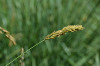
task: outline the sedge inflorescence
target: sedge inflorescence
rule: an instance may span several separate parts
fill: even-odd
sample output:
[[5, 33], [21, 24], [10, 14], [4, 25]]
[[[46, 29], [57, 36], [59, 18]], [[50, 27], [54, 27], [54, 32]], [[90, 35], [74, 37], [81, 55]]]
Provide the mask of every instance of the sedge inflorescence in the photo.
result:
[[45, 40], [52, 39], [53, 39], [60, 36], [65, 34], [67, 32], [74, 32], [79, 30], [83, 30], [85, 28], [81, 26], [83, 25], [70, 25], [66, 27], [65, 27], [62, 29], [54, 32], [50, 34], [45, 37]]

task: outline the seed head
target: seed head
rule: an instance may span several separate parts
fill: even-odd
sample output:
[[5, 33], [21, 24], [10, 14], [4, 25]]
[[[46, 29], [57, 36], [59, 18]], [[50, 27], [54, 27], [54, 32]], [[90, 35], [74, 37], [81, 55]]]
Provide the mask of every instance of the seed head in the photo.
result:
[[62, 29], [57, 31], [50, 34], [45, 37], [45, 40], [52, 39], [56, 38], [54, 37], [60, 37], [58, 36], [63, 35], [67, 32], [74, 32], [79, 30], [83, 30], [85, 28], [81, 26], [83, 25], [70, 25], [66, 27], [65, 27]]
[[10, 36], [10, 33], [6, 30], [4, 28], [0, 27], [0, 33], [4, 33], [7, 38], [15, 45], [16, 45], [16, 43], [14, 37], [13, 38], [11, 34]]

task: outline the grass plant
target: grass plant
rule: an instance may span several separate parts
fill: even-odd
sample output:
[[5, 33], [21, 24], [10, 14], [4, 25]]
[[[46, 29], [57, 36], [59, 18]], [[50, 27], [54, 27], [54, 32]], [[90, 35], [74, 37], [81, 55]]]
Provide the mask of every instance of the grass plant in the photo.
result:
[[[12, 46], [9, 46], [9, 41], [6, 36], [5, 38], [6, 32], [5, 35], [1, 29], [0, 32], [0, 66], [4, 66], [11, 61], [20, 54], [20, 50], [23, 46], [25, 52], [27, 50], [38, 42], [42, 40], [47, 35], [50, 33], [52, 34], [52, 32], [56, 32], [56, 30], [60, 30], [63, 27], [67, 25], [81, 25], [85, 27], [85, 29], [81, 31], [71, 32], [67, 32], [66, 35], [62, 35], [61, 33], [59, 38], [58, 35], [56, 35], [58, 38], [51, 40], [47, 40], [44, 42], [43, 42], [32, 50], [28, 51], [27, 54], [24, 55], [24, 62], [26, 66], [100, 66], [100, 28], [100, 14], [99, 16], [100, 10], [100, 0], [0, 0], [0, 26], [4, 28], [11, 33], [9, 34], [12, 35], [16, 41], [16, 45]], [[21, 59], [19, 58], [18, 60], [14, 61], [11, 65], [12, 66], [20, 66], [19, 60]]]

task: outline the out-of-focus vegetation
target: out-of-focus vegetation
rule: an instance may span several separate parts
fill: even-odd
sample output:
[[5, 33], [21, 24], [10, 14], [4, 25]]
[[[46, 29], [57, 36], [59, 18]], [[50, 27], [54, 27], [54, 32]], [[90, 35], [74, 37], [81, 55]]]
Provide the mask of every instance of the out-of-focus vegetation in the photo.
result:
[[[24, 52], [26, 50], [40, 41], [47, 35], [56, 30], [62, 29], [64, 27], [68, 25], [75, 25], [80, 24], [84, 26], [86, 28], [82, 31], [75, 32], [73, 33], [69, 33], [65, 35], [58, 38], [52, 40], [48, 40], [44, 42], [38, 46], [33, 49], [24, 56], [25, 59], [24, 62], [26, 66], [100, 66], [100, 1], [98, 0], [0, 0], [0, 26], [6, 29], [15, 37], [17, 45], [16, 46], [12, 46], [11, 42], [3, 35], [0, 34], [0, 66], [4, 66], [20, 54], [21, 47], [22, 48], [24, 48]], [[10, 65], [11, 66], [20, 66], [20, 58], [19, 58]]]

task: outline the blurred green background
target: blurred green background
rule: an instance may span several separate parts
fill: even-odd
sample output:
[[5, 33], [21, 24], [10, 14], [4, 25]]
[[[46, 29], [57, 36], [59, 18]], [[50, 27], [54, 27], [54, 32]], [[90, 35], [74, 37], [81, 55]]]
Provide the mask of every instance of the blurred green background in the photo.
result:
[[[16, 40], [17, 45], [15, 46], [11, 46], [11, 44], [7, 38], [3, 35], [0, 35], [0, 66], [4, 66], [20, 54], [20, 49], [24, 47], [24, 51], [28, 49], [40, 41], [44, 39], [44, 37], [54, 31], [61, 29], [66, 26], [69, 25], [77, 25], [79, 24], [84, 26], [86, 28], [82, 31], [79, 31], [71, 33], [67, 33], [67, 34], [52, 40], [47, 40], [31, 50], [25, 54], [24, 59], [25, 66], [100, 66], [100, 0], [0, 0], [0, 26], [6, 29], [13, 35]], [[20, 62], [20, 58], [19, 58], [10, 65], [8, 66], [21, 66]]]

